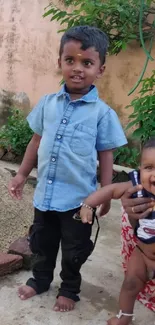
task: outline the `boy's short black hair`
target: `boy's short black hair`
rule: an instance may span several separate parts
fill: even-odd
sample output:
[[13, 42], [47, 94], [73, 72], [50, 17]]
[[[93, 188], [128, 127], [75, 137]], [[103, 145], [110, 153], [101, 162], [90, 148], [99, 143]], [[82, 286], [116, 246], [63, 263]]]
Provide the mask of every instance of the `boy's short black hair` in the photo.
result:
[[155, 137], [153, 137], [148, 140], [147, 141], [143, 146], [142, 151], [146, 149], [153, 148], [155, 148]]
[[64, 34], [61, 39], [59, 54], [60, 58], [62, 54], [64, 46], [67, 42], [72, 41], [77, 41], [81, 42], [82, 46], [81, 47], [82, 50], [86, 50], [91, 47], [94, 47], [95, 49], [99, 54], [101, 64], [104, 64], [108, 47], [109, 44], [107, 35], [99, 29], [95, 27], [85, 26], [78, 26], [70, 28], [68, 31], [67, 30]]

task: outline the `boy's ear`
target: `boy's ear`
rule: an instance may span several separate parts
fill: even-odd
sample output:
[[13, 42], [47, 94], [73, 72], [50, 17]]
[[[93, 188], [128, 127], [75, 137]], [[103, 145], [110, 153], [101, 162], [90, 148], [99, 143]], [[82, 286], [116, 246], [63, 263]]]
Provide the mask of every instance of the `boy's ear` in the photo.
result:
[[60, 70], [61, 68], [61, 60], [59, 56], [58, 61], [58, 66]]
[[101, 76], [102, 78], [102, 76], [104, 72], [106, 67], [104, 66], [106, 65], [102, 65], [99, 69], [99, 73], [98, 73], [97, 78], [98, 80]]

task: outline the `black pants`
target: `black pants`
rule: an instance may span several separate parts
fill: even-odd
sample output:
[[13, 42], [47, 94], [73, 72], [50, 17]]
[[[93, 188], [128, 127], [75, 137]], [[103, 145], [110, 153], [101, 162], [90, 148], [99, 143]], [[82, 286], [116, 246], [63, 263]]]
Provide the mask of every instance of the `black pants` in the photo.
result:
[[77, 209], [65, 212], [50, 211], [42, 212], [35, 208], [35, 213], [34, 222], [30, 229], [30, 247], [33, 253], [36, 254], [36, 259], [33, 268], [33, 274], [34, 278], [30, 278], [27, 282], [27, 285], [33, 287], [38, 294], [48, 290], [53, 279], [53, 275], [56, 264], [56, 261], [60, 243], [61, 241], [62, 257], [62, 270], [60, 274], [62, 281], [59, 291], [58, 296], [62, 296], [70, 298], [77, 302], [80, 299], [77, 295], [80, 291], [81, 280], [80, 269], [82, 265], [87, 259], [93, 248], [93, 244], [90, 238], [91, 236], [92, 226], [88, 224], [83, 224], [81, 221], [73, 219], [73, 215], [79, 210]]

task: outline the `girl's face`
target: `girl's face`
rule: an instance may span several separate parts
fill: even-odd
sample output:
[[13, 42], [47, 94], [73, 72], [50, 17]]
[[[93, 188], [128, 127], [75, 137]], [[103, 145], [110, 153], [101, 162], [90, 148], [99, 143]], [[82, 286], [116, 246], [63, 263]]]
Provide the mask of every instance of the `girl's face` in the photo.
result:
[[155, 195], [155, 148], [147, 148], [143, 150], [141, 158], [140, 173], [140, 177], [142, 186], [149, 192]]

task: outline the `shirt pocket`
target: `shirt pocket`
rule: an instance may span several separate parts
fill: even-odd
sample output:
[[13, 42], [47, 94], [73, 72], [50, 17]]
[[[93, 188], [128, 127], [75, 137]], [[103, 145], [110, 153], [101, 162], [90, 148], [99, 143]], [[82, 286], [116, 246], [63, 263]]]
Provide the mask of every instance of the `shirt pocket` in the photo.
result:
[[91, 154], [95, 146], [96, 140], [96, 131], [93, 129], [81, 124], [79, 124], [75, 126], [72, 136], [70, 144], [70, 147], [73, 153], [77, 154], [81, 156], [87, 156]]

